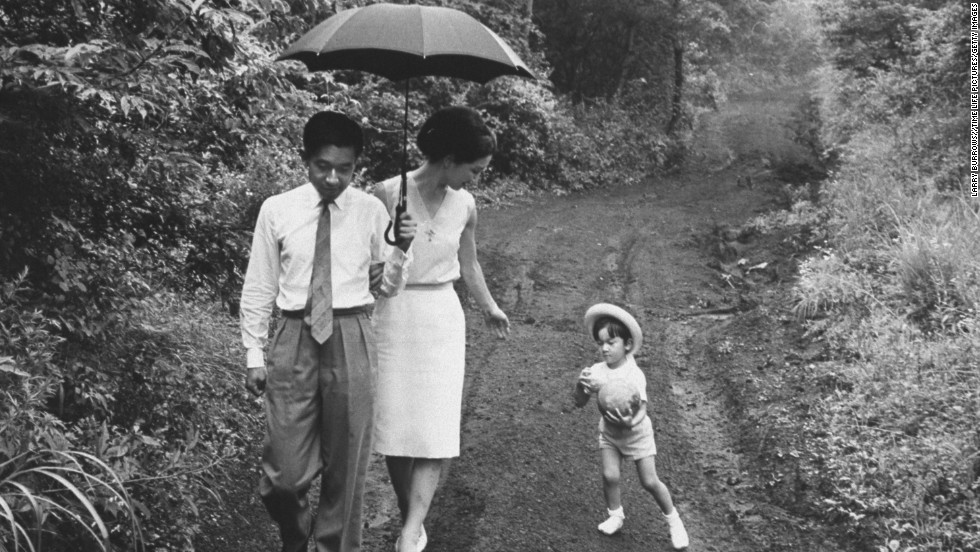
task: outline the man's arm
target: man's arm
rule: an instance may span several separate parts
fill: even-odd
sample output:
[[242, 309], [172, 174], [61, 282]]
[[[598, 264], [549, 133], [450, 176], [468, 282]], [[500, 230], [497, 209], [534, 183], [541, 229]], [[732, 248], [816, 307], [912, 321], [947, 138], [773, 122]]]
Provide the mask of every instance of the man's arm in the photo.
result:
[[257, 397], [264, 391], [266, 375], [264, 348], [268, 339], [269, 321], [278, 291], [278, 281], [281, 268], [280, 263], [278, 242], [275, 236], [270, 208], [267, 200], [260, 210], [253, 237], [248, 266], [243, 284], [240, 313], [240, 319], [242, 340], [246, 350], [246, 388]]

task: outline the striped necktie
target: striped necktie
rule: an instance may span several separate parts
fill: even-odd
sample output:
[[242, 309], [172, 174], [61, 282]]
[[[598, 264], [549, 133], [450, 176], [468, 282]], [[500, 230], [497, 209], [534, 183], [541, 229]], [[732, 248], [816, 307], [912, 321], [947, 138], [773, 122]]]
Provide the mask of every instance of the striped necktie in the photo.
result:
[[320, 344], [324, 343], [330, 336], [333, 330], [331, 273], [330, 214], [329, 203], [322, 202], [322, 213], [318, 220], [313, 266], [309, 295], [305, 311], [313, 338]]

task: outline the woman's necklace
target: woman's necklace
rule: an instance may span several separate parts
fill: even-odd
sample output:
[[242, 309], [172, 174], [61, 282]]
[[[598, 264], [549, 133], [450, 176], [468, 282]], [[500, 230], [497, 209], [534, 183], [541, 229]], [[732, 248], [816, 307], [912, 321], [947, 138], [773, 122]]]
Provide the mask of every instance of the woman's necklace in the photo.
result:
[[[423, 207], [426, 211], [427, 219], [422, 223], [423, 233], [427, 238], [427, 241], [431, 242], [436, 233], [434, 227], [434, 218], [430, 206], [432, 201], [422, 190], [422, 186], [418, 186], [417, 190], [423, 201]], [[436, 209], [436, 215], [439, 212], [442, 202], [445, 201], [446, 194], [444, 192], [441, 198], [439, 200], [439, 205]]]

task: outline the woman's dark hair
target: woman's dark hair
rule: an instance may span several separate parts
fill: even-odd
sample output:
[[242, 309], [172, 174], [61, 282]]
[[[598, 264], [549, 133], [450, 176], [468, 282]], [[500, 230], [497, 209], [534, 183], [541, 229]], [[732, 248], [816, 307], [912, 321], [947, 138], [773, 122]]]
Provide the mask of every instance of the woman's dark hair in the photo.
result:
[[618, 319], [610, 316], [606, 316], [598, 319], [594, 324], [592, 329], [592, 333], [595, 340], [599, 341], [599, 333], [602, 329], [606, 329], [610, 337], [619, 337], [623, 339], [624, 343], [632, 339], [631, 331]]
[[496, 141], [492, 132], [487, 126], [478, 112], [471, 108], [463, 106], [451, 106], [439, 110], [427, 119], [417, 135], [417, 144], [419, 149], [429, 162], [438, 162], [451, 155], [455, 163], [470, 163], [494, 153]]
[[350, 147], [354, 149], [355, 158], [360, 156], [364, 142], [362, 129], [357, 123], [345, 115], [335, 111], [322, 111], [313, 115], [306, 123], [303, 134], [303, 159], [307, 159], [325, 146], [332, 145], [339, 148]]

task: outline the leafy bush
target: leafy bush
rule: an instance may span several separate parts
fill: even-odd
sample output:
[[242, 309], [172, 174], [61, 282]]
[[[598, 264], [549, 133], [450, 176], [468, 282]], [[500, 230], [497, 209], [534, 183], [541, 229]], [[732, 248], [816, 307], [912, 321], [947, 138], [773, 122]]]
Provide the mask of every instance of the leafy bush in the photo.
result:
[[547, 190], [581, 190], [612, 185], [636, 183], [649, 174], [663, 168], [668, 140], [664, 135], [651, 130], [654, 122], [636, 110], [623, 108], [614, 103], [596, 102], [589, 107], [575, 107], [560, 100], [538, 85], [509, 81], [494, 84], [483, 91], [470, 95], [468, 99], [484, 111], [500, 137], [501, 152], [495, 156], [493, 167], [501, 176], [514, 175], [527, 182], [532, 189]]
[[47, 550], [112, 549], [116, 544], [138, 548], [142, 542], [134, 502], [117, 473], [100, 457], [76, 449], [79, 440], [59, 420], [47, 412], [53, 400], [63, 398], [60, 371], [54, 362], [57, 346], [63, 341], [52, 333], [57, 323], [28, 308], [24, 296], [26, 274], [22, 273], [16, 280], [6, 283], [0, 293], [0, 408], [0, 542], [5, 550]]
[[[796, 411], [773, 409], [761, 422], [784, 427], [799, 442], [796, 485], [828, 520], [844, 523], [863, 549], [881, 551], [972, 550], [980, 547], [980, 379], [976, 358], [980, 345], [978, 305], [980, 284], [980, 226], [975, 207], [965, 197], [965, 130], [957, 98], [965, 97], [963, 81], [947, 77], [965, 69], [965, 43], [950, 32], [966, 22], [966, 6], [952, 2], [853, 2], [842, 0], [827, 5], [824, 13], [836, 67], [823, 72], [818, 113], [808, 112], [799, 133], [810, 141], [817, 127], [823, 144], [838, 157], [833, 177], [822, 188], [829, 247], [803, 263], [794, 292], [798, 313], [807, 317], [808, 337], [825, 345], [832, 357], [805, 368], [820, 375], [808, 383], [821, 392]], [[789, 372], [776, 378], [773, 388], [803, 375]]]
[[12, 549], [14, 538], [42, 544], [45, 550], [100, 550], [118, 546], [131, 549], [144, 540], [158, 550], [186, 549], [199, 529], [196, 511], [201, 501], [215, 498], [213, 489], [227, 459], [239, 457], [245, 446], [244, 438], [258, 428], [258, 414], [242, 396], [240, 371], [232, 359], [236, 331], [213, 309], [201, 309], [162, 292], [138, 304], [126, 326], [117, 326], [118, 336], [98, 351], [76, 349], [72, 363], [61, 364], [59, 349], [66, 342], [53, 333], [60, 324], [28, 306], [24, 277], [5, 285], [0, 303], [0, 465], [0, 520], [0, 542]]

